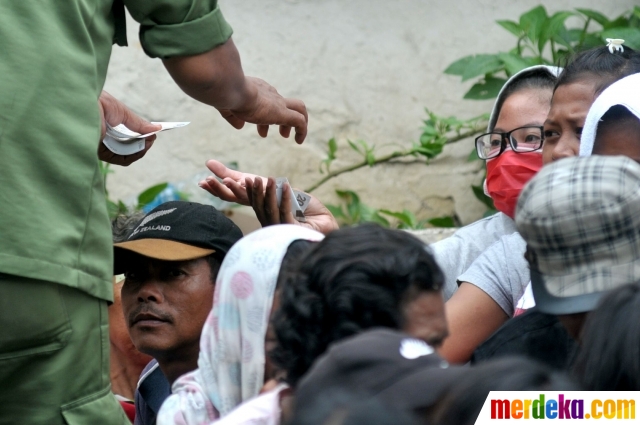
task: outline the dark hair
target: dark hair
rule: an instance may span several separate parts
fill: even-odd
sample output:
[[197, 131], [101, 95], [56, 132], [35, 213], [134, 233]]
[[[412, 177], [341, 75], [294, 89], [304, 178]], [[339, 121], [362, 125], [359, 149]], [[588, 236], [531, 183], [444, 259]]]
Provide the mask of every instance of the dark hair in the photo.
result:
[[510, 96], [523, 90], [532, 89], [547, 89], [551, 92], [553, 90], [556, 83], [556, 77], [549, 70], [540, 68], [526, 72], [516, 77], [510, 81], [498, 98], [495, 108], [496, 112], [491, 123], [491, 129], [494, 129], [504, 103]]
[[416, 417], [412, 416], [409, 412], [390, 406], [375, 398], [364, 398], [358, 394], [338, 390], [336, 391], [324, 391], [314, 396], [312, 403], [304, 403], [305, 407], [301, 408], [295, 402], [293, 416], [285, 425], [326, 425], [330, 424], [351, 425], [415, 425], [419, 423]]
[[624, 51], [611, 53], [607, 46], [602, 46], [583, 51], [571, 56], [567, 57], [567, 62], [554, 87], [554, 93], [559, 86], [573, 83], [583, 79], [592, 79], [597, 81], [596, 89], [594, 94], [599, 94], [610, 85], [614, 82], [627, 76], [640, 72], [640, 54], [627, 46], [624, 46]]
[[598, 125], [598, 132], [608, 129], [614, 125], [629, 122], [637, 121], [640, 119], [628, 110], [625, 106], [619, 105], [614, 105], [603, 115]]
[[640, 391], [640, 329], [638, 324], [640, 320], [640, 283], [633, 283], [613, 290], [600, 300], [597, 308], [590, 313], [587, 319], [583, 333], [581, 347], [573, 367], [573, 374], [582, 384], [586, 390], [619, 391]]
[[433, 417], [435, 423], [446, 425], [470, 425], [474, 424], [490, 391], [569, 391], [581, 389], [568, 376], [561, 372], [556, 371], [538, 362], [522, 357], [504, 357], [470, 368], [465, 380], [454, 385], [439, 401]]
[[131, 213], [119, 215], [111, 221], [113, 243], [117, 243], [126, 241], [132, 231], [145, 215], [143, 211], [135, 211]]
[[401, 308], [411, 289], [419, 291], [436, 291], [441, 289], [444, 279], [443, 274], [424, 244], [408, 232], [385, 229], [375, 224], [366, 224], [361, 226], [334, 231], [302, 258], [299, 272], [289, 278], [284, 284], [281, 291], [281, 306], [274, 318], [274, 329], [279, 343], [271, 354], [274, 363], [287, 372], [287, 382], [293, 387], [311, 365], [327, 348], [329, 344], [372, 327], [401, 328], [404, 321]]
[[287, 249], [287, 250], [281, 264], [280, 269], [276, 283], [276, 289], [279, 289], [283, 283], [292, 278], [299, 270], [300, 261], [304, 254], [308, 253], [314, 245], [318, 243], [318, 242], [301, 239], [292, 242]]

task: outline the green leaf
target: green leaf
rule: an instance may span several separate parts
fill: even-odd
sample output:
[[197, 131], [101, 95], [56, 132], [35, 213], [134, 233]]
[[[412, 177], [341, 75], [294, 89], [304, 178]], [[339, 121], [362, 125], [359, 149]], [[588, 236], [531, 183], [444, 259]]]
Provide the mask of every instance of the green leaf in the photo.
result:
[[467, 161], [470, 162], [480, 159], [477, 153], [475, 146], [474, 147], [467, 158]]
[[337, 220], [346, 220], [347, 218], [343, 211], [342, 207], [330, 204], [325, 204], [326, 207]]
[[337, 147], [337, 143], [335, 139], [336, 138], [331, 138], [328, 142], [328, 147], [329, 149], [328, 154], [329, 158], [334, 159], [336, 158], [335, 153], [336, 155]]
[[587, 34], [584, 38], [579, 50], [586, 50], [595, 47], [600, 47], [604, 45], [605, 44], [604, 39], [599, 36], [598, 34], [592, 33], [591, 34]]
[[546, 9], [541, 5], [534, 8], [520, 16], [520, 26], [524, 31], [529, 39], [535, 44], [540, 38], [543, 26], [548, 19]]
[[621, 27], [628, 27], [629, 25], [629, 19], [628, 19], [623, 15], [621, 16], [620, 16], [614, 20], [608, 22], [607, 24], [603, 25], [603, 29], [611, 29]]
[[118, 215], [119, 209], [117, 204], [112, 201], [108, 199], [107, 200], [107, 209], [110, 220], [111, 220], [115, 219]]
[[332, 162], [336, 159], [337, 145], [335, 138], [331, 138], [328, 142], [328, 149], [327, 158], [321, 161], [320, 168], [320, 172], [323, 173], [322, 166], [324, 165], [328, 173], [330, 170], [330, 166]]
[[570, 17], [576, 15], [572, 12], [568, 11], [562, 11], [556, 13], [550, 18], [546, 21], [542, 29], [541, 36], [538, 42], [538, 48], [540, 52], [542, 52], [547, 41], [552, 40], [563, 30], [566, 30], [564, 26], [566, 19]]
[[348, 143], [351, 148], [355, 151], [361, 154], [362, 155], [363, 153], [360, 149], [355, 143], [350, 140], [347, 140]]
[[410, 211], [405, 209], [401, 212], [396, 212], [384, 209], [382, 209], [378, 212], [391, 216], [399, 220], [399, 224], [398, 228], [416, 229], [417, 224], [416, 219], [414, 214]]
[[456, 227], [455, 221], [453, 217], [451, 216], [445, 216], [443, 217], [438, 217], [430, 219], [427, 222], [433, 226], [435, 227], [446, 228]]
[[414, 148], [415, 151], [429, 159], [433, 159], [442, 152], [443, 146], [439, 144], [430, 143]]
[[465, 81], [475, 77], [499, 71], [503, 69], [503, 65], [498, 56], [498, 55], [483, 54], [473, 55], [471, 60], [468, 62], [467, 66], [462, 74], [462, 81]]
[[498, 212], [497, 210], [493, 208], [489, 208], [483, 215], [483, 218], [486, 218], [491, 216], [497, 213]]
[[371, 166], [375, 165], [375, 157], [372, 151], [370, 150], [366, 152], [366, 160], [368, 165]]
[[179, 200], [184, 201], [189, 201], [189, 197], [188, 193], [180, 191], [176, 191], [177, 197], [178, 195]]
[[128, 212], [128, 209], [126, 205], [120, 200], [118, 202], [118, 207], [119, 213], [123, 213], [124, 214]]
[[505, 79], [492, 77], [484, 78], [484, 81], [474, 84], [468, 92], [464, 95], [464, 99], [482, 100], [495, 98], [506, 81]]
[[444, 71], [445, 74], [462, 76], [466, 69], [468, 64], [470, 63], [473, 58], [473, 55], [469, 56], [466, 56], [454, 62], [447, 67]]
[[501, 26], [511, 33], [517, 37], [519, 37], [522, 35], [523, 31], [519, 24], [515, 22], [508, 20], [497, 20], [496, 22]]
[[624, 45], [630, 47], [635, 50], [640, 49], [640, 28], [616, 28], [608, 30], [602, 32], [602, 38], [617, 38], [624, 39]]
[[493, 202], [491, 198], [485, 195], [484, 190], [482, 186], [474, 186], [472, 185], [471, 187], [475, 197], [479, 200], [490, 209], [495, 209]]
[[138, 197], [138, 204], [140, 208], [148, 204], [154, 200], [163, 190], [167, 188], [168, 184], [165, 182], [151, 187], [143, 191]]
[[388, 228], [390, 225], [389, 221], [382, 216], [376, 211], [374, 211], [369, 214], [365, 214], [362, 221], [365, 222], [373, 222]]
[[609, 22], [608, 18], [599, 12], [589, 9], [580, 8], [576, 8], [577, 11], [589, 18], [598, 23], [603, 27], [609, 23]]
[[506, 72], [510, 75], [512, 75], [527, 67], [531, 66], [527, 60], [518, 55], [510, 53], [501, 53], [497, 55], [504, 64]]

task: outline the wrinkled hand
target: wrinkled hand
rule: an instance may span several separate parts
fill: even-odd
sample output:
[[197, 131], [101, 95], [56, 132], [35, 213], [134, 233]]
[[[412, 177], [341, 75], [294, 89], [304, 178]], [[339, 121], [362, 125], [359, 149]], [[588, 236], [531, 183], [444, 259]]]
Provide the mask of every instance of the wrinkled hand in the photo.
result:
[[127, 166], [143, 157], [153, 144], [156, 135], [149, 136], [145, 140], [145, 150], [132, 155], [119, 155], [109, 150], [102, 142], [106, 133], [106, 123], [114, 127], [122, 123], [131, 130], [143, 134], [162, 129], [160, 125], [152, 124], [132, 112], [128, 107], [105, 91], [102, 91], [98, 103], [101, 119], [101, 136], [98, 151], [98, 157], [103, 161], [116, 165]]
[[276, 89], [263, 80], [252, 77], [245, 77], [250, 94], [248, 102], [236, 109], [230, 109], [220, 110], [221, 115], [236, 129], [242, 128], [245, 122], [256, 124], [258, 132], [261, 137], [267, 137], [269, 125], [278, 125], [280, 133], [283, 137], [288, 138], [292, 127], [295, 128], [295, 139], [298, 144], [302, 143], [306, 137], [307, 132], [308, 116], [305, 104], [301, 100], [284, 98], [278, 93]]
[[212, 176], [198, 183], [200, 187], [217, 197], [229, 202], [235, 202], [243, 205], [252, 206], [258, 219], [263, 227], [275, 224], [287, 223], [305, 226], [326, 234], [339, 228], [337, 222], [329, 210], [314, 196], [310, 194], [310, 201], [305, 212], [306, 223], [302, 223], [296, 220], [291, 209], [291, 197], [288, 185], [284, 185], [282, 197], [281, 208], [277, 207], [275, 178], [266, 178], [252, 174], [231, 170], [218, 161], [209, 160], [206, 165], [216, 176], [223, 179], [222, 183]]

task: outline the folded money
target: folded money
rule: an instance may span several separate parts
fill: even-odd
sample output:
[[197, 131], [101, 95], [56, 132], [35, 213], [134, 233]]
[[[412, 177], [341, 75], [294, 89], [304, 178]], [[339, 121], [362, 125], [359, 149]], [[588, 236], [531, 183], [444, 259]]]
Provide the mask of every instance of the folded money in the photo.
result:
[[[310, 201], [310, 196], [303, 192], [297, 190], [293, 190], [289, 184], [291, 203], [291, 209], [296, 220], [300, 222], [306, 222], [304, 213]], [[283, 187], [285, 183], [289, 183], [287, 178], [283, 177], [276, 177], [276, 193], [278, 208], [281, 204]]]
[[117, 154], [122, 155], [131, 155], [144, 150], [145, 144], [145, 138], [157, 133], [175, 128], [183, 127], [189, 124], [189, 122], [152, 122], [152, 124], [158, 124], [163, 127], [159, 130], [145, 134], [140, 134], [129, 129], [123, 123], [113, 127], [106, 123], [106, 134], [103, 142], [108, 149]]

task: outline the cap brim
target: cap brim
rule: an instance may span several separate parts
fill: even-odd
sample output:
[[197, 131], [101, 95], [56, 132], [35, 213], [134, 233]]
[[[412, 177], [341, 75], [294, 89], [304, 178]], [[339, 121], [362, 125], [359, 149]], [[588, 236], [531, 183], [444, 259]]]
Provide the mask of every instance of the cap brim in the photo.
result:
[[186, 261], [204, 257], [216, 252], [217, 250], [198, 247], [174, 241], [161, 239], [148, 238], [114, 244], [114, 275], [123, 274], [126, 270], [126, 262], [127, 258], [132, 252], [143, 256], [163, 261]]
[[588, 312], [595, 309], [600, 299], [607, 291], [600, 291], [586, 294], [563, 297], [554, 296], [548, 290], [545, 283], [545, 279], [551, 281], [555, 278], [552, 276], [544, 277], [536, 270], [531, 268], [530, 273], [533, 296], [537, 307], [540, 312], [553, 315], [562, 315]]

